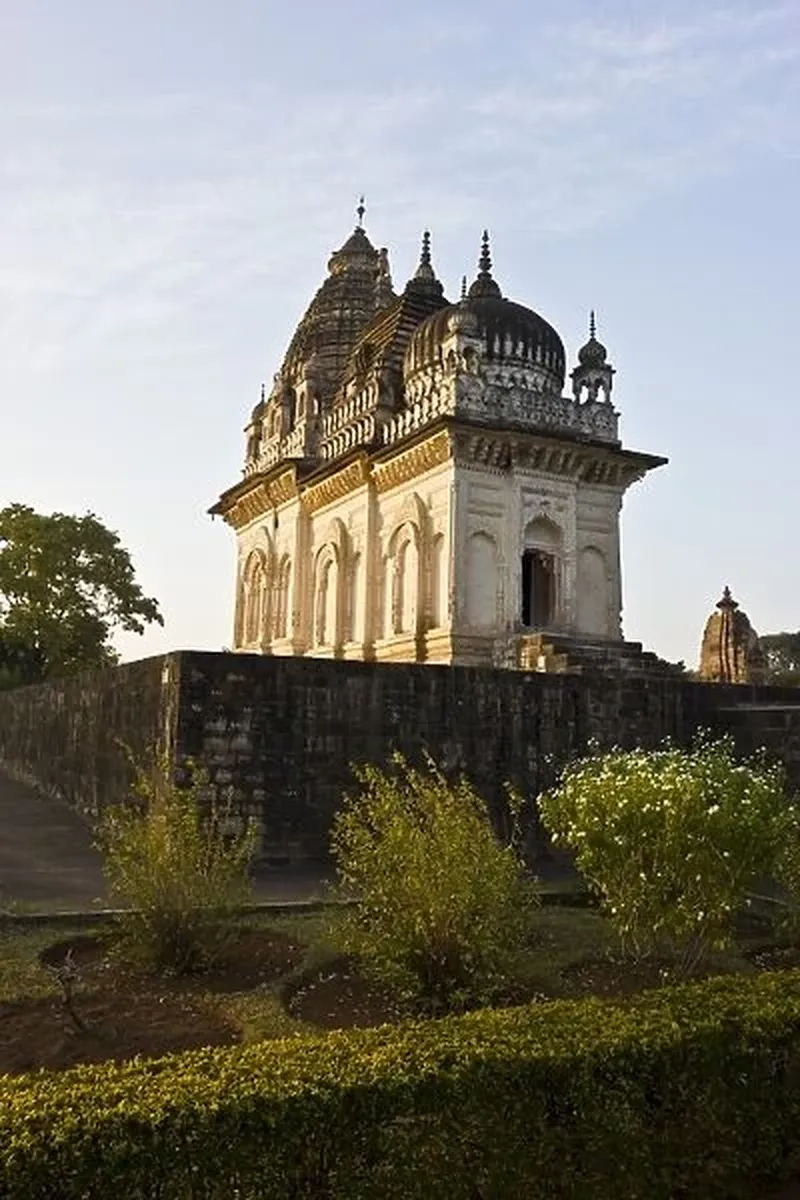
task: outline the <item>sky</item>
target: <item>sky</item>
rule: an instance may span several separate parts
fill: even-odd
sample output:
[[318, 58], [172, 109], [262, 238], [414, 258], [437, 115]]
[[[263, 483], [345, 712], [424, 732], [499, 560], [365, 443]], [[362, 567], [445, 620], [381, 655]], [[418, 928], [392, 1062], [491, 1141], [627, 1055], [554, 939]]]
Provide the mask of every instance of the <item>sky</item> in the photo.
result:
[[235, 554], [234, 533], [206, 510], [242, 473], [245, 421], [323, 276], [328, 255], [349, 236], [359, 195], [366, 195], [366, 229], [375, 244], [389, 247], [396, 287], [414, 270], [421, 230], [431, 228], [436, 271], [454, 298], [463, 274], [473, 275], [483, 226], [491, 229], [496, 277], [506, 295], [535, 309], [560, 331], [572, 366], [592, 306], [616, 371], [614, 397], [625, 445], [671, 459], [628, 492], [622, 517], [625, 636], [696, 667], [703, 624], [727, 583], [760, 633], [800, 628], [797, 329], [800, 322], [800, 5], [797, 0], [690, 3], [686, 0], [510, 0], [298, 1], [224, 0], [0, 0], [0, 505], [22, 501], [42, 511], [93, 512], [122, 537], [145, 593], [159, 599], [166, 625], [117, 640], [125, 659], [181, 648], [220, 649], [231, 641]]

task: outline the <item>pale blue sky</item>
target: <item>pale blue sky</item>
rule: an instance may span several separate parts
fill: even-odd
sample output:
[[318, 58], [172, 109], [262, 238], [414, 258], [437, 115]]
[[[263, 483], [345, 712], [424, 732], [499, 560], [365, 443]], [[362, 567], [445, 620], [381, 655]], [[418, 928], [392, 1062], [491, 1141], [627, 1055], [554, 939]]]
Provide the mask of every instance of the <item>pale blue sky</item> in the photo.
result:
[[204, 511], [241, 473], [244, 422], [325, 270], [326, 257], [350, 232], [357, 195], [366, 192], [369, 236], [390, 249], [396, 284], [412, 270], [422, 227], [432, 228], [435, 264], [451, 296], [474, 266], [483, 225], [492, 230], [496, 275], [508, 295], [537, 309], [558, 328], [573, 360], [592, 305], [617, 372], [615, 395], [627, 446], [670, 456], [670, 464], [630, 491], [623, 513], [625, 632], [663, 655], [695, 665], [702, 625], [727, 581], [761, 633], [800, 627], [797, 328], [800, 269], [800, 5], [797, 0], [699, 5], [677, 0], [540, 0], [272, 3], [268, 0], [0, 0], [0, 504], [19, 500], [45, 510], [95, 511], [131, 549], [141, 584], [162, 602], [166, 628], [120, 642], [126, 658], [182, 647], [218, 649], [230, 641], [234, 554], [233, 533]]

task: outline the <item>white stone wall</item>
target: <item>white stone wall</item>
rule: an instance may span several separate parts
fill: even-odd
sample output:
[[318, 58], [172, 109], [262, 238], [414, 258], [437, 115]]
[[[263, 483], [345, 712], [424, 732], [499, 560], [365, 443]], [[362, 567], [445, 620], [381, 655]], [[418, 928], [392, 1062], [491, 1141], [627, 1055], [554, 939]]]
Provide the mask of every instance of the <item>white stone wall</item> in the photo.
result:
[[455, 456], [391, 488], [375, 473], [351, 492], [311, 511], [296, 497], [239, 530], [239, 550], [235, 647], [247, 651], [388, 660], [494, 661], [497, 649], [522, 631], [522, 555], [527, 549], [547, 553], [554, 564], [554, 605], [548, 630], [593, 637], [621, 638], [621, 591], [619, 537], [620, 487], [592, 485], [538, 470], [522, 462], [468, 462]]

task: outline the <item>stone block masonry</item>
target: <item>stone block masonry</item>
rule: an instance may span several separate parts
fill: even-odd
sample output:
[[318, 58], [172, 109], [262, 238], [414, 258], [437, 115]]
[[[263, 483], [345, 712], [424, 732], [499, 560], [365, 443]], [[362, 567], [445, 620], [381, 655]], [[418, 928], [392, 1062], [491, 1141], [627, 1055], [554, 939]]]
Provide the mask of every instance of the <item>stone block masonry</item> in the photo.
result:
[[[126, 742], [140, 758], [159, 746], [179, 773], [188, 757], [207, 766], [216, 791], [232, 787], [241, 813], [259, 818], [264, 858], [300, 860], [326, 857], [331, 821], [344, 791], [353, 784], [353, 762], [386, 763], [395, 749], [418, 761], [426, 750], [449, 771], [464, 771], [485, 797], [498, 824], [503, 820], [503, 785], [507, 780], [532, 797], [551, 784], [558, 767], [596, 740], [601, 746], [654, 747], [667, 737], [686, 745], [699, 728], [731, 729], [744, 750], [752, 750], [764, 731], [769, 750], [785, 761], [795, 785], [800, 785], [800, 695], [797, 690], [698, 683], [680, 678], [641, 678], [617, 674], [576, 676], [436, 665], [386, 664], [187, 651], [0, 695], [0, 762], [92, 817], [106, 805], [125, 801], [132, 777], [119, 742]], [[527, 830], [532, 853], [538, 845], [534, 816]]]

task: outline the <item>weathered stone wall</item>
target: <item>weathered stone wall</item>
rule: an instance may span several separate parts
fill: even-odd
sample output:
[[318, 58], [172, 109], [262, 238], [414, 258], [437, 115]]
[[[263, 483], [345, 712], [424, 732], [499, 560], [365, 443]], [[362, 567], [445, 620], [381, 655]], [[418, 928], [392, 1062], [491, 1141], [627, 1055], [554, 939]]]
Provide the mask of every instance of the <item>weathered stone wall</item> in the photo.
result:
[[[655, 746], [668, 736], [685, 745], [700, 727], [721, 730], [720, 708], [764, 696], [783, 699], [777, 690], [697, 684], [677, 678], [634, 678], [623, 676], [575, 676], [430, 665], [396, 665], [239, 655], [181, 654], [179, 716], [176, 738], [179, 753], [205, 761], [217, 786], [236, 788], [244, 811], [262, 819], [264, 854], [289, 858], [324, 855], [331, 819], [343, 791], [352, 783], [352, 762], [385, 763], [395, 748], [418, 760], [425, 750], [449, 769], [465, 771], [501, 818], [504, 781], [511, 781], [531, 797], [551, 783], [556, 769], [595, 740], [602, 746]], [[536, 826], [530, 830], [530, 850], [536, 851]]]
[[[405, 664], [397, 665], [183, 651], [56, 683], [0, 694], [0, 761], [36, 780], [42, 788], [89, 814], [126, 798], [132, 775], [118, 741], [122, 740], [142, 759], [157, 744], [167, 746], [178, 767], [190, 756], [207, 766], [216, 790], [233, 787], [241, 811], [262, 821], [264, 857], [297, 859], [325, 855], [331, 820], [343, 791], [353, 784], [352, 762], [386, 763], [395, 749], [419, 761], [426, 750], [450, 771], [464, 771], [488, 800], [498, 821], [503, 816], [503, 783], [508, 780], [532, 797], [552, 782], [557, 768], [591, 744], [653, 747], [667, 737], [685, 745], [698, 729], [732, 730], [744, 751], [763, 745], [787, 763], [794, 786], [800, 787], [800, 697], [797, 690], [701, 684], [679, 678], [542, 674], [476, 668]], [[528, 846], [535, 853], [538, 843], [534, 820]]]
[[170, 720], [169, 683], [162, 684], [162, 674], [170, 665], [172, 656], [147, 659], [48, 683], [0, 693], [0, 764], [11, 772], [35, 782], [46, 793], [66, 800], [71, 806], [91, 818], [105, 806], [127, 799], [133, 774], [119, 742], [127, 744], [142, 764], [167, 731]]

